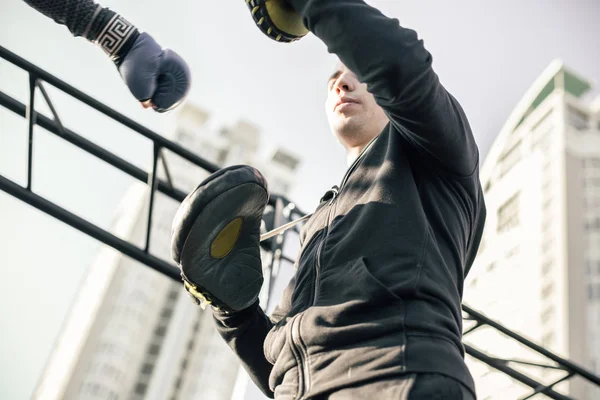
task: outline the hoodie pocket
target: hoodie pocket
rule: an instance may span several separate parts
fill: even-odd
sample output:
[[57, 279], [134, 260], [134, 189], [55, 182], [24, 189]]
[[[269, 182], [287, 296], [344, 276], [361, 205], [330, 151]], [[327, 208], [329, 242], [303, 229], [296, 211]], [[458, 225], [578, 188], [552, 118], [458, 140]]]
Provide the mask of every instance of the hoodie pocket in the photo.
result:
[[395, 343], [400, 343], [404, 340], [396, 336], [404, 330], [405, 306], [403, 299], [395, 294], [370, 272], [365, 258], [357, 258], [338, 266], [325, 269], [322, 274], [320, 288], [315, 305], [304, 312], [300, 335], [304, 340], [309, 355], [322, 354], [333, 349], [353, 348], [379, 346], [382, 337], [394, 337]]
[[402, 299], [390, 290], [382, 281], [372, 274], [365, 259], [361, 257], [332, 268], [327, 268], [322, 271], [320, 279], [320, 289], [315, 306], [338, 306], [344, 304], [351, 308], [359, 306], [379, 306], [402, 301]]

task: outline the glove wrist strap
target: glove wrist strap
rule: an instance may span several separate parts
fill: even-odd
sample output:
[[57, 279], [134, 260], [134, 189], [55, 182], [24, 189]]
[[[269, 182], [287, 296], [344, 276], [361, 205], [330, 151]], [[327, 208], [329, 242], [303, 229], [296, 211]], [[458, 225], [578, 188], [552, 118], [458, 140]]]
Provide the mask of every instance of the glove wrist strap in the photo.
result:
[[123, 17], [110, 9], [99, 6], [94, 13], [94, 17], [87, 30], [85, 37], [90, 41], [100, 46], [103, 50], [118, 67], [127, 54], [135, 41], [139, 35], [138, 29]]

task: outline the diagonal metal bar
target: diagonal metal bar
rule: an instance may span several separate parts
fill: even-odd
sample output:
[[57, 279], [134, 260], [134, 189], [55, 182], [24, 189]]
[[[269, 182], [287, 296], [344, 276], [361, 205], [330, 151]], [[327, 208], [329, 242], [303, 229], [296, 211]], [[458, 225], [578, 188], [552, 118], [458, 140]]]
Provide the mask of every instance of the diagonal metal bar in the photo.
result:
[[561, 365], [566, 371], [576, 373], [582, 377], [595, 384], [600, 386], [600, 377], [580, 366], [551, 352], [539, 345], [512, 331], [481, 313], [476, 311], [463, 303], [462, 307], [464, 311], [477, 320], [492, 327], [509, 337], [537, 352], [543, 355], [549, 359]]
[[542, 386], [535, 389], [534, 392], [527, 396], [520, 399], [518, 400], [526, 400], [531, 398], [537, 395], [537, 394], [544, 393], [545, 390], [552, 388], [561, 382], [566, 380], [569, 379], [575, 375], [572, 373], [570, 373], [566, 375], [557, 380], [552, 383], [551, 384]]
[[481, 324], [478, 320], [475, 325], [468, 329], [464, 332], [463, 333], [463, 337], [474, 331], [479, 328], [485, 325], [483, 324]]
[[524, 365], [537, 367], [545, 369], [565, 370], [563, 367], [554, 365], [544, 364], [515, 359], [502, 359], [508, 363], [512, 363]]
[[[61, 137], [70, 143], [104, 161], [123, 172], [144, 183], [148, 182], [149, 174], [140, 168], [126, 161], [65, 127], [61, 133], [54, 121], [40, 113], [36, 113], [36, 121], [38, 125], [49, 132]], [[26, 111], [26, 107], [20, 102], [0, 91], [0, 104], [8, 109], [25, 118]], [[180, 202], [185, 198], [186, 194], [185, 192], [176, 188], [172, 188], [169, 184], [159, 179], [157, 185], [157, 189], [164, 194]]]
[[53, 114], [55, 124], [56, 124], [59, 131], [64, 135], [64, 127], [52, 102], [48, 94], [41, 81], [38, 81], [36, 84], [50, 109], [52, 114]]
[[[540, 388], [545, 385], [508, 366], [503, 360], [499, 360], [486, 354], [471, 346], [464, 343], [466, 353], [484, 362], [490, 366], [506, 374], [512, 378], [534, 389]], [[558, 400], [576, 400], [557, 392], [550, 388], [548, 388], [540, 391], [540, 392], [553, 399]]]
[[13, 196], [27, 203], [53, 217], [92, 237], [134, 259], [163, 274], [177, 281], [181, 281], [179, 269], [165, 261], [145, 252], [138, 247], [122, 239], [72, 213], [69, 211], [18, 185], [14, 182], [1, 175], [0, 176], [0, 189]]

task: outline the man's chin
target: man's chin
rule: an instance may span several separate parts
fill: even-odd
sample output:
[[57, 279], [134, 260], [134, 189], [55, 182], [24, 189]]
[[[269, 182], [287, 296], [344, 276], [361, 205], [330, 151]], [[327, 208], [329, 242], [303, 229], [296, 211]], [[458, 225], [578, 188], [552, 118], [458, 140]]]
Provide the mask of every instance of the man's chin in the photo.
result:
[[362, 129], [362, 125], [360, 119], [356, 117], [347, 117], [345, 118], [340, 118], [336, 120], [333, 126], [338, 136], [342, 137], [347, 136], [354, 136], [356, 133], [356, 131], [360, 131]]

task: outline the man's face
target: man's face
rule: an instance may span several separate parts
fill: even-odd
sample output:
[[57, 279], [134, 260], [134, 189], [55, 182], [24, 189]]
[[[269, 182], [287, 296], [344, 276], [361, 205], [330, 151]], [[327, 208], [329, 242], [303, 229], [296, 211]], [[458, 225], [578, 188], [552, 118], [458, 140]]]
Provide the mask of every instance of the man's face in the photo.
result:
[[339, 62], [328, 81], [328, 94], [326, 102], [326, 111], [329, 123], [333, 133], [346, 148], [360, 146], [368, 142], [380, 132], [387, 122], [387, 117], [382, 110], [376, 103], [372, 94], [367, 91], [367, 85], [359, 81], [355, 74], [343, 64]]

